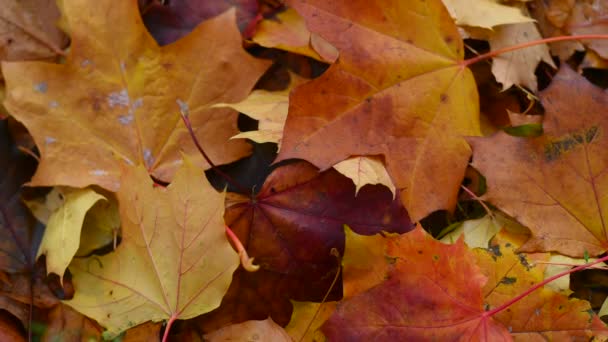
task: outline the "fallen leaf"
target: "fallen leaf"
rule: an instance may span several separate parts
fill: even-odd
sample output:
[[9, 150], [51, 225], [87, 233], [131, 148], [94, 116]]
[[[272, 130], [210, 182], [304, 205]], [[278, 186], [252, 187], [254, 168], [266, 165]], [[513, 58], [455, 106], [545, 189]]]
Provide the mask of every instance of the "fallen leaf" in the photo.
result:
[[24, 271], [33, 266], [37, 243], [33, 243], [33, 232], [36, 222], [27, 209], [21, 202], [21, 185], [29, 180], [35, 169], [35, 161], [29, 156], [17, 150], [8, 133], [6, 120], [0, 120], [0, 165], [4, 165], [0, 170], [0, 270], [10, 272], [19, 272]]
[[504, 218], [495, 213], [493, 216], [487, 215], [479, 219], [466, 220], [456, 229], [442, 238], [441, 241], [445, 243], [455, 243], [462, 235], [466, 245], [471, 248], [487, 248], [489, 242], [501, 229], [503, 225], [502, 221]]
[[187, 319], [212, 310], [218, 306], [230, 283], [233, 271], [238, 267], [238, 257], [231, 247], [224, 234], [223, 212], [223, 195], [218, 193], [209, 185], [200, 169], [187, 161], [177, 174], [174, 181], [166, 189], [154, 187], [144, 168], [125, 168], [121, 188], [117, 195], [119, 203], [123, 232], [122, 242], [115, 252], [103, 256], [84, 259], [75, 259], [70, 266], [75, 290], [73, 299], [64, 303], [94, 319], [107, 329], [103, 337], [111, 337], [131, 327], [147, 321]]
[[240, 30], [245, 31], [251, 24], [255, 22], [258, 6], [257, 1], [253, 0], [219, 0], [209, 1], [187, 0], [179, 1], [167, 1], [162, 4], [156, 1], [144, 9], [142, 16], [147, 29], [160, 45], [166, 45], [181, 39], [193, 30], [201, 23], [225, 12], [233, 6], [236, 10], [236, 18], [232, 21], [237, 23]]
[[[494, 238], [490, 248], [468, 250], [461, 239], [452, 245], [444, 245], [434, 239], [418, 226], [413, 232], [399, 236], [385, 239], [387, 256], [385, 261], [377, 260], [368, 267], [376, 267], [379, 263], [389, 265], [386, 280], [364, 292], [342, 301], [321, 330], [329, 340], [446, 340], [458, 336], [457, 340], [502, 341], [519, 340], [571, 340], [575, 338], [607, 337], [608, 329], [590, 309], [589, 302], [572, 298], [542, 287], [513, 302], [511, 300], [526, 292], [529, 288], [543, 280], [543, 266], [535, 266], [524, 256], [515, 253], [517, 246], [500, 234]], [[371, 246], [377, 246], [377, 242], [368, 237], [361, 238], [370, 240]], [[544, 257], [536, 254], [534, 261]], [[545, 252], [544, 261], [549, 256]]]
[[[229, 11], [200, 25], [190, 34], [174, 44], [160, 48], [147, 33], [140, 19], [135, 2], [103, 0], [92, 3], [82, 0], [65, 2], [63, 10], [71, 31], [72, 44], [66, 64], [59, 65], [37, 62], [4, 62], [3, 69], [7, 83], [6, 107], [13, 116], [24, 124], [32, 134], [41, 153], [41, 162], [30, 184], [35, 186], [64, 185], [79, 187], [96, 184], [113, 191], [119, 188], [120, 166], [144, 164], [156, 179], [169, 182], [181, 162], [182, 153], [191, 156], [197, 165], [207, 166], [196, 149], [180, 118], [180, 111], [189, 116], [200, 142], [208, 147], [206, 152], [215, 163], [221, 164], [239, 159], [248, 153], [250, 147], [243, 141], [228, 141], [237, 131], [235, 110], [208, 107], [216, 103], [241, 101], [247, 95], [269, 63], [250, 57], [242, 48], [240, 35], [234, 26], [234, 10]], [[201, 55], [201, 51], [207, 51], [211, 56]], [[73, 134], [76, 126], [79, 134]]]
[[198, 323], [205, 331], [214, 330], [224, 325], [254, 319], [263, 319], [269, 316], [278, 324], [284, 326], [289, 322], [292, 308], [290, 301], [320, 301], [329, 293], [327, 300], [336, 300], [342, 295], [341, 279], [335, 286], [331, 286], [339, 267], [339, 258], [332, 254], [332, 249], [336, 249], [341, 256], [344, 251], [344, 223], [359, 234], [374, 234], [382, 231], [403, 233], [413, 228], [407, 213], [398, 201], [393, 199], [389, 191], [380, 186], [366, 186], [355, 197], [355, 186], [350, 180], [332, 169], [322, 172], [307, 162], [299, 162], [276, 168], [255, 197], [235, 196], [226, 207], [225, 221], [237, 235], [261, 269], [254, 273], [238, 272], [219, 309], [202, 317]]
[[[593, 258], [589, 258], [588, 260], [571, 258], [563, 255], [553, 254], [548, 260], [544, 272], [544, 280], [579, 265], [582, 265], [597, 260]], [[547, 287], [557, 292], [560, 292], [566, 295], [570, 295], [572, 292], [570, 289], [570, 275], [566, 275], [555, 280], [547, 284]]]
[[0, 8], [0, 60], [29, 60], [50, 58], [63, 53], [62, 49], [67, 45], [68, 39], [55, 24], [60, 15], [55, 1], [51, 0], [5, 0]]
[[4, 341], [21, 342], [25, 342], [26, 338], [23, 336], [23, 332], [21, 327], [17, 324], [10, 314], [6, 312], [0, 312], [0, 340]]
[[346, 243], [344, 255], [342, 260], [343, 296], [346, 299], [350, 298], [367, 290], [383, 282], [390, 270], [389, 256], [387, 256], [386, 247], [389, 238], [395, 238], [394, 234], [389, 236], [384, 233], [367, 236], [356, 234], [346, 226], [345, 232], [346, 236]]
[[524, 15], [519, 8], [501, 4], [495, 0], [443, 0], [443, 2], [458, 25], [462, 25], [486, 28], [489, 29], [499, 25], [528, 22], [532, 22], [533, 19]]
[[[183, 322], [185, 326], [195, 331], [212, 332], [225, 326], [250, 320], [262, 320], [270, 317], [281, 326], [286, 326], [290, 320], [293, 308], [289, 299], [284, 297], [293, 285], [289, 278], [275, 272], [262, 269], [255, 272], [247, 272], [240, 267], [234, 274], [229, 288], [222, 300], [220, 307], [213, 311], [188, 321]], [[321, 290], [319, 285], [310, 283], [309, 279], [301, 280], [309, 285], [318, 297], [322, 298]], [[328, 292], [329, 285], [323, 291]], [[338, 270], [337, 265], [334, 272]]]
[[[544, 44], [530, 47], [502, 54], [493, 58], [492, 65], [492, 71], [497, 81], [503, 85], [503, 91], [509, 88], [513, 85], [519, 85], [524, 86], [536, 93], [538, 87], [535, 72], [539, 62], [543, 61], [552, 67], [556, 68], [550, 55], [548, 46]], [[510, 24], [497, 26], [494, 31], [489, 40], [491, 50], [498, 50], [520, 44], [542, 39], [535, 24], [531, 22], [524, 23]], [[527, 13], [524, 3], [515, 8], [521, 8], [523, 13]]]
[[[608, 31], [608, 23], [606, 23], [606, 16], [608, 13], [608, 2], [604, 1], [576, 1], [566, 26], [571, 35], [604, 34]], [[608, 58], [608, 41], [600, 39], [586, 39], [581, 42], [594, 51], [603, 58]]]
[[[551, 37], [568, 35], [566, 23], [576, 1], [571, 0], [559, 1], [553, 1], [535, 0], [530, 3], [531, 16], [535, 19], [543, 37], [547, 38]], [[563, 41], [549, 44], [552, 54], [558, 56], [560, 60], [565, 61], [577, 50], [585, 50], [584, 45], [578, 41]]]
[[365, 184], [381, 184], [387, 187], [395, 197], [396, 195], [396, 189], [384, 165], [380, 159], [369, 156], [371, 157], [352, 157], [340, 162], [333, 166], [337, 171], [349, 178], [355, 183], [356, 189], [356, 194]]
[[601, 57], [595, 52], [592, 50], [588, 50], [585, 52], [585, 56], [578, 69], [582, 74], [582, 70], [586, 68], [608, 69], [608, 60]]
[[242, 342], [259, 340], [261, 341], [292, 342], [292, 340], [282, 327], [278, 325], [270, 318], [260, 321], [249, 321], [228, 326], [208, 334], [204, 335], [204, 340], [209, 342], [236, 341]]
[[546, 111], [543, 125], [544, 135], [536, 138], [513, 137], [501, 132], [487, 138], [470, 138], [474, 153], [472, 165], [486, 177], [488, 190], [484, 198], [532, 230], [532, 238], [522, 246], [522, 251], [554, 251], [573, 257], [582, 257], [586, 252], [591, 256], [597, 256], [608, 248], [608, 232], [603, 218], [607, 213], [603, 194], [606, 190], [606, 145], [608, 141], [603, 131], [606, 127], [604, 112], [608, 102], [608, 97], [604, 91], [594, 86], [566, 66], [562, 66], [549, 87], [540, 94], [541, 101]]
[[57, 274], [61, 280], [65, 271], [78, 250], [80, 242], [82, 228], [87, 211], [92, 208], [95, 203], [101, 200], [107, 200], [103, 196], [90, 189], [78, 189], [66, 194], [64, 203], [54, 213], [50, 215], [36, 258], [38, 258], [42, 255], [46, 255], [46, 260], [47, 272]]
[[[589, 302], [578, 299], [570, 299], [567, 295], [556, 292], [547, 287], [542, 287], [524, 297], [511, 305], [506, 309], [493, 314], [494, 319], [507, 327], [515, 340], [529, 341], [536, 340], [569, 341], [579, 339], [588, 340], [595, 336], [601, 340], [608, 338], [608, 329], [591, 310]], [[488, 281], [485, 285], [483, 291], [488, 312], [496, 308], [528, 290], [531, 286], [543, 280], [543, 265], [534, 266], [523, 256], [515, 252], [518, 247], [509, 242], [498, 239], [492, 247], [486, 250], [478, 249], [474, 250], [481, 272], [488, 277]]]
[[293, 88], [307, 81], [307, 80], [293, 73], [289, 73], [290, 77], [289, 86], [284, 90], [279, 91], [255, 90], [244, 100], [235, 104], [222, 103], [214, 105], [213, 107], [230, 107], [258, 121], [258, 129], [254, 131], [241, 132], [230, 139], [240, 138], [245, 139], [250, 139], [258, 143], [273, 142], [278, 144], [280, 149], [281, 139], [286, 118], [288, 113], [289, 95]]
[[461, 240], [453, 245], [445, 245], [429, 236], [419, 225], [414, 231], [387, 241], [387, 254], [396, 259], [393, 268], [387, 280], [363, 293], [341, 302], [333, 315], [323, 326], [322, 331], [329, 340], [365, 341], [370, 340], [450, 340], [457, 336], [459, 340], [502, 341], [510, 340], [509, 333], [505, 327], [498, 323], [490, 316], [485, 316], [482, 291], [487, 279], [481, 274], [474, 257]]
[[[44, 267], [34, 267], [30, 272], [26, 272], [14, 274], [8, 274], [8, 279], [0, 283], [0, 308], [1, 308], [11, 313], [21, 321], [24, 327], [30, 327], [30, 314], [32, 306], [39, 309], [50, 309], [59, 303], [59, 299], [55, 295], [49, 288], [48, 281]], [[37, 263], [33, 266], [43, 266], [43, 263]]]
[[275, 48], [310, 57], [320, 61], [333, 63], [338, 58], [338, 51], [330, 44], [325, 41], [320, 37], [316, 36], [316, 40], [313, 44], [310, 31], [306, 27], [306, 25], [302, 17], [292, 8], [288, 8], [283, 11], [276, 14], [273, 18], [265, 19], [258, 23], [255, 33], [251, 39], [256, 43], [264, 47]]
[[[94, 251], [109, 245], [115, 243], [119, 235], [120, 221], [118, 210], [118, 205], [112, 193], [105, 193], [102, 195], [106, 200], [95, 202], [86, 213], [84, 220], [81, 225], [82, 231], [77, 233], [80, 238], [76, 254], [78, 256], [86, 256]], [[58, 186], [52, 189], [45, 197], [26, 200], [24, 202], [36, 218], [47, 226], [51, 216], [57, 211], [65, 205], [66, 197], [73, 196], [73, 192], [80, 193], [93, 190], [76, 189], [68, 187]], [[72, 239], [72, 237], [64, 237], [67, 238]]]
[[314, 342], [327, 341], [320, 330], [321, 326], [330, 316], [334, 312], [337, 302], [314, 303], [310, 302], [293, 302], [294, 310], [289, 324], [285, 327], [285, 331], [289, 334], [293, 341], [304, 342]]
[[[355, 188], [351, 181], [334, 170], [329, 170], [321, 173], [313, 166], [303, 161], [278, 168], [269, 176], [255, 199], [243, 198], [240, 202], [229, 206], [226, 212], [226, 222], [239, 237], [249, 253], [262, 268], [293, 277], [294, 290], [307, 292], [313, 287], [310, 281], [306, 283], [302, 279], [318, 279], [328, 274], [335, 275], [336, 257], [330, 252], [335, 247], [341, 255], [344, 249], [344, 237], [343, 224], [347, 224], [355, 231], [362, 234], [373, 234], [380, 231], [397, 232], [405, 232], [413, 228], [406, 213], [397, 201], [393, 201], [389, 193], [377, 188], [364, 189], [355, 198]], [[328, 284], [321, 288], [321, 295], [327, 290]]]
[[99, 201], [88, 211], [84, 221], [79, 245], [76, 256], [87, 256], [98, 250], [111, 245], [112, 245], [114, 248], [120, 235], [120, 220], [117, 201], [112, 194], [104, 194], [106, 201]]
[[143, 324], [139, 325], [128, 330], [125, 335], [121, 342], [129, 342], [152, 341], [156, 341], [160, 340], [161, 323], [154, 323], [148, 322]]
[[65, 342], [96, 341], [102, 340], [102, 329], [96, 322], [82, 315], [68, 306], [63, 304], [57, 304], [48, 314], [46, 322], [46, 328], [40, 340], [46, 342], [58, 341]]
[[290, 105], [281, 148], [277, 161], [295, 158], [305, 159], [324, 170], [353, 155], [384, 155], [387, 169], [409, 214], [415, 221], [438, 209], [452, 209], [456, 206], [457, 193], [463, 177], [470, 151], [462, 136], [480, 134], [478, 115], [478, 99], [471, 71], [460, 66], [463, 56], [463, 44], [453, 23], [440, 1], [413, 2], [361, 1], [318, 1], [290, 1], [291, 5], [304, 17], [311, 32], [317, 33], [339, 50], [340, 58], [322, 76], [295, 89], [290, 96]]

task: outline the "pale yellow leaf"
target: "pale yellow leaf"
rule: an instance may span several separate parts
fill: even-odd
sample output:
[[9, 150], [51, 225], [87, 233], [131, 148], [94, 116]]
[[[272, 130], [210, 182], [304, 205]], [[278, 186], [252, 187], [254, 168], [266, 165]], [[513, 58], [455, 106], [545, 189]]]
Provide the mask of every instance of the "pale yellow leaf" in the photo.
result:
[[284, 126], [288, 111], [289, 103], [289, 94], [293, 88], [305, 82], [306, 79], [290, 72], [290, 83], [287, 89], [278, 91], [255, 90], [244, 100], [235, 104], [222, 103], [214, 105], [213, 107], [230, 107], [258, 121], [258, 131], [243, 132], [232, 137], [231, 139], [242, 138], [247, 138], [259, 143], [272, 142], [279, 144], [279, 149]]
[[518, 241], [527, 234], [527, 229], [503, 214], [499, 212], [494, 212], [493, 216], [487, 215], [480, 219], [466, 220], [457, 228], [444, 236], [440, 241], [444, 243], [451, 244], [455, 242], [463, 235], [465, 243], [471, 248], [487, 248], [491, 239], [502, 230], [503, 235], [509, 236], [512, 242]]
[[601, 317], [608, 315], [608, 296], [603, 303], [598, 313], [598, 316]]
[[464, 234], [464, 242], [471, 248], [488, 248], [488, 243], [491, 239], [502, 227], [500, 220], [486, 214], [483, 218], [465, 221], [456, 229], [442, 238], [441, 241], [445, 243], [453, 243], [458, 240], [459, 237]]
[[37, 256], [46, 255], [47, 273], [56, 273], [61, 279], [66, 269], [75, 255], [79, 247], [82, 227], [87, 211], [97, 202], [106, 198], [90, 189], [76, 189], [64, 193], [64, 203], [54, 212], [50, 215]]
[[[492, 71], [497, 81], [503, 85], [503, 91], [509, 88], [513, 85], [520, 85], [526, 87], [534, 92], [537, 92], [537, 82], [535, 71], [539, 63], [543, 61], [555, 68], [554, 64], [546, 44], [542, 44], [502, 54], [493, 58]], [[489, 40], [491, 50], [496, 50], [528, 42], [543, 39], [534, 23], [518, 23], [497, 26], [494, 33]], [[521, 5], [522, 12], [527, 13], [525, 5]]]
[[261, 321], [252, 320], [237, 324], [233, 324], [222, 328], [213, 332], [204, 335], [204, 341], [213, 342], [240, 342], [261, 341], [284, 342], [292, 342], [292, 340], [284, 329], [273, 321], [271, 317]]
[[[574, 267], [595, 261], [595, 258], [590, 258], [587, 260], [579, 258], [573, 258], [562, 255], [554, 254], [548, 260], [544, 273], [544, 279], [546, 279], [557, 274], [568, 270]], [[570, 275], [568, 274], [552, 281], [547, 284], [546, 286], [558, 292], [568, 295], [572, 293], [570, 289]]]
[[477, 26], [475, 27], [491, 28], [498, 25], [526, 22], [532, 22], [532, 19], [522, 14], [520, 10], [517, 8], [501, 4], [493, 0], [443, 0], [444, 4], [458, 25]]
[[32, 213], [37, 220], [46, 225], [50, 217], [57, 209], [63, 205], [64, 201], [64, 192], [69, 191], [69, 187], [56, 186], [43, 198], [37, 198], [30, 200], [24, 200], [25, 205], [29, 208]]
[[349, 178], [355, 183], [356, 189], [356, 194], [365, 184], [381, 184], [386, 186], [390, 190], [394, 198], [396, 194], [396, 188], [391, 179], [382, 161], [378, 157], [364, 156], [357, 157], [352, 157], [340, 162], [333, 166], [337, 171]]
[[119, 233], [120, 224], [120, 220], [117, 201], [113, 196], [105, 195], [107, 201], [98, 201], [87, 213], [83, 225], [79, 248], [76, 254], [78, 256], [86, 256], [95, 250], [108, 245], [115, 244]]

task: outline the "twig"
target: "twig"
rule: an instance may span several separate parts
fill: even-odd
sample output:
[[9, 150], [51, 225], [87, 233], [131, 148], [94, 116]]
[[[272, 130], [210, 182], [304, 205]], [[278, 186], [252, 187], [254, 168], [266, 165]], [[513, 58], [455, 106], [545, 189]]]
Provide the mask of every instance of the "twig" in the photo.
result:
[[237, 188], [242, 194], [246, 194], [250, 191], [232, 178], [232, 177], [221, 170], [212, 162], [208, 156], [199, 142], [194, 132], [190, 121], [187, 112], [182, 109], [180, 112], [180, 115], [195, 145], [200, 153], [213, 170], [215, 172], [223, 178], [226, 182], [231, 184]]

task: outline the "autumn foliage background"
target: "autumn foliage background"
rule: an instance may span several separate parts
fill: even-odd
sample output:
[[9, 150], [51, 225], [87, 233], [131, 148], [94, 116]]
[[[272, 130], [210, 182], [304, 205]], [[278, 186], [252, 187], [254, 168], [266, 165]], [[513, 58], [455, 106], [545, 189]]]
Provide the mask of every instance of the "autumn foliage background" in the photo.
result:
[[[6, 0], [0, 8], [0, 49], [3, 107], [0, 114], [0, 340], [79, 341], [218, 341], [222, 340], [305, 341], [523, 340], [607, 340], [606, 269], [608, 194], [607, 78], [608, 52], [608, 1], [570, 0], [499, 1], [495, 0], [359, 1], [290, 0], [285, 3], [270, 0], [164, 1]], [[580, 36], [531, 45], [542, 38]], [[226, 225], [239, 238], [230, 240]]]

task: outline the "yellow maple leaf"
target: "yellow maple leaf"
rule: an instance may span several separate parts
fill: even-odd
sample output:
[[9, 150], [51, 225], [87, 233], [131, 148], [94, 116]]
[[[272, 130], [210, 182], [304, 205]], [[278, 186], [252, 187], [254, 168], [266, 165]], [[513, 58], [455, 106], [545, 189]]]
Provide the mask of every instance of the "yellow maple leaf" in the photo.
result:
[[104, 334], [110, 338], [135, 325], [148, 321], [187, 319], [212, 310], [218, 306], [232, 279], [232, 274], [239, 264], [239, 259], [225, 236], [223, 216], [224, 208], [224, 196], [213, 189], [199, 168], [187, 160], [176, 174], [175, 179], [166, 189], [154, 187], [144, 168], [125, 168], [121, 189], [117, 194], [123, 230], [123, 239], [116, 251], [100, 257], [95, 256], [84, 259], [75, 259], [70, 266], [76, 291], [73, 300], [64, 302], [84, 314], [96, 320], [109, 330]]

